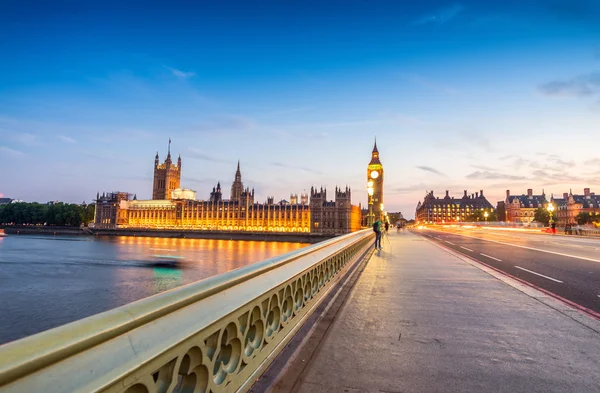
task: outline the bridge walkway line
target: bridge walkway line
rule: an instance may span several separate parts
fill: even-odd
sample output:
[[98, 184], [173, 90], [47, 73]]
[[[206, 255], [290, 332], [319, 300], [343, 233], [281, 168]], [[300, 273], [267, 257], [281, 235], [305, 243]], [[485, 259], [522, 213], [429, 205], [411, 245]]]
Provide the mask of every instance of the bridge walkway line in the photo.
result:
[[470, 262], [412, 233], [391, 231], [383, 241], [384, 249], [373, 254], [313, 352], [308, 357], [297, 356], [279, 376], [284, 381], [287, 373], [296, 375], [294, 381], [270, 386], [270, 392], [292, 391], [300, 393], [427, 392], [600, 392], [600, 322], [580, 314], [556, 300], [506, 278], [493, 276]]

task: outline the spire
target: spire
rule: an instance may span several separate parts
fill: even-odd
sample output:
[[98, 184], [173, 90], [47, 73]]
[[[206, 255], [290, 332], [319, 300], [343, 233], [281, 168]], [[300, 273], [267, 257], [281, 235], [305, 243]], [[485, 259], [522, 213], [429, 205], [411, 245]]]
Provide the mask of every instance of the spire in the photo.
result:
[[372, 157], [370, 163], [368, 164], [376, 164], [381, 165], [381, 163], [379, 159], [379, 154], [376, 142], [376, 137], [372, 153]]
[[169, 136], [168, 149], [168, 156], [166, 157], [170, 158], [171, 154], [170, 149], [171, 143], [171, 139]]
[[240, 172], [240, 162], [238, 158], [237, 168], [237, 172]]

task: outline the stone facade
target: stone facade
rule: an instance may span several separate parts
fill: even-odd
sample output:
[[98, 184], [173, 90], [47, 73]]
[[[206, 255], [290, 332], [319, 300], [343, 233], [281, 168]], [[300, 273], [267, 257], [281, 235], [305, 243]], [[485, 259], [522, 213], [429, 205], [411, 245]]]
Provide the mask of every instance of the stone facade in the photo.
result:
[[579, 213], [600, 214], [600, 195], [590, 192], [590, 188], [584, 188], [584, 192], [583, 195], [575, 195], [571, 192], [563, 194], [563, 198], [551, 198], [552, 203], [556, 206], [557, 226], [564, 226], [567, 224], [577, 224], [576, 218]]
[[464, 190], [464, 194], [462, 198], [451, 198], [447, 189], [446, 194], [444, 198], [435, 197], [433, 191], [428, 192], [425, 196], [422, 202], [419, 202], [416, 208], [415, 219], [418, 224], [440, 224], [458, 222], [464, 221], [477, 210], [482, 210], [493, 211], [493, 207], [485, 197], [482, 190], [474, 194], [468, 195], [467, 190]]
[[326, 189], [317, 190], [311, 187], [310, 205], [311, 219], [311, 233], [328, 234], [340, 234], [352, 232], [359, 230], [361, 226], [361, 210], [359, 206], [353, 206], [351, 203], [351, 191], [347, 186], [344, 190], [335, 188], [335, 201], [327, 201], [327, 193]]
[[297, 232], [323, 234], [342, 234], [360, 230], [360, 207], [351, 205], [351, 191], [347, 186], [345, 190], [335, 188], [335, 201], [326, 201], [326, 190], [317, 191], [311, 187], [311, 196], [292, 194], [289, 202], [284, 200], [275, 203], [274, 197], [268, 197], [266, 203], [259, 203], [255, 201], [254, 189], [244, 188], [239, 161], [231, 189], [231, 197], [227, 201], [223, 196], [220, 182], [213, 188], [208, 200], [197, 200], [189, 198], [196, 193], [191, 190], [180, 188], [181, 157], [176, 167], [171, 164], [170, 149], [164, 164], [158, 164], [158, 153], [155, 162], [155, 175], [152, 200], [138, 200], [126, 193], [112, 193], [97, 196], [95, 226], [99, 228], [118, 228], [190, 229], [220, 231]]
[[505, 202], [506, 216], [506, 222], [528, 224], [534, 221], [534, 218], [536, 210], [541, 207], [546, 209], [548, 202], [543, 190], [541, 195], [534, 195], [532, 189], [527, 189], [527, 195], [511, 195], [510, 190], [506, 190], [506, 198]]
[[103, 193], [101, 196], [98, 192], [96, 199], [95, 214], [94, 221], [95, 227], [102, 228], [113, 228], [121, 224], [126, 223], [128, 218], [126, 213], [121, 208], [121, 202], [136, 198], [126, 192], [112, 192], [110, 193]]
[[180, 188], [181, 170], [181, 157], [178, 157], [177, 163], [176, 165], [172, 163], [170, 148], [171, 140], [169, 140], [168, 154], [164, 163], [160, 164], [158, 152], [156, 153], [154, 165], [153, 189], [152, 198], [154, 200], [165, 200], [172, 199], [172, 191]]

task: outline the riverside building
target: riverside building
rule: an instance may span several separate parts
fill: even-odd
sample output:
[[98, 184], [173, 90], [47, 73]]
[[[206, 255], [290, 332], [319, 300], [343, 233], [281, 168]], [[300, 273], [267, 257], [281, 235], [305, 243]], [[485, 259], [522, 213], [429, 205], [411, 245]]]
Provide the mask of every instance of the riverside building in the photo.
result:
[[422, 202], [420, 201], [416, 208], [415, 218], [418, 224], [440, 224], [464, 221], [477, 210], [493, 211], [493, 207], [483, 195], [483, 190], [474, 194], [468, 195], [465, 189], [462, 198], [454, 198], [449, 196], [449, 191], [447, 190], [444, 198], [435, 197], [433, 191], [428, 192], [425, 196]]
[[224, 199], [220, 182], [213, 188], [208, 200], [196, 200], [196, 191], [180, 188], [181, 169], [182, 165], [180, 156], [175, 166], [171, 160], [169, 141], [169, 151], [165, 162], [161, 164], [156, 154], [154, 166], [153, 200], [139, 200], [130, 194], [121, 192], [97, 194], [95, 224], [95, 228], [133, 228], [171, 230], [244, 231], [267, 232], [285, 232], [327, 234], [334, 235], [348, 233], [360, 229], [360, 207], [351, 205], [351, 190], [347, 187], [343, 189], [335, 187], [335, 201], [326, 201], [326, 189], [317, 190], [311, 187], [310, 199], [308, 194], [292, 194], [289, 201], [283, 200], [275, 202], [274, 197], [268, 197], [265, 203], [256, 202], [254, 189], [244, 188], [239, 162], [234, 176], [229, 199]]

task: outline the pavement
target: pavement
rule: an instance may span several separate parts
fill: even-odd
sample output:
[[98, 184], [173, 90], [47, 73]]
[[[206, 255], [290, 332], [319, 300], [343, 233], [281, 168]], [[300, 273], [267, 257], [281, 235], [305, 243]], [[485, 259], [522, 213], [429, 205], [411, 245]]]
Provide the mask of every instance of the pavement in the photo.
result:
[[600, 318], [600, 242], [594, 238], [582, 238], [563, 236], [541, 236], [523, 233], [491, 230], [468, 230], [447, 228], [442, 230], [420, 230], [419, 233], [455, 251], [475, 259], [561, 297], [588, 310], [590, 314]]
[[391, 232], [383, 241], [384, 249], [374, 253], [356, 280], [345, 301], [330, 322], [314, 351], [309, 354], [303, 353], [289, 362], [288, 369], [294, 371], [294, 383], [284, 371], [280, 377], [291, 387], [288, 391], [305, 393], [414, 392], [600, 392], [600, 322], [569, 307], [555, 299], [439, 246], [426, 238], [409, 232]]

